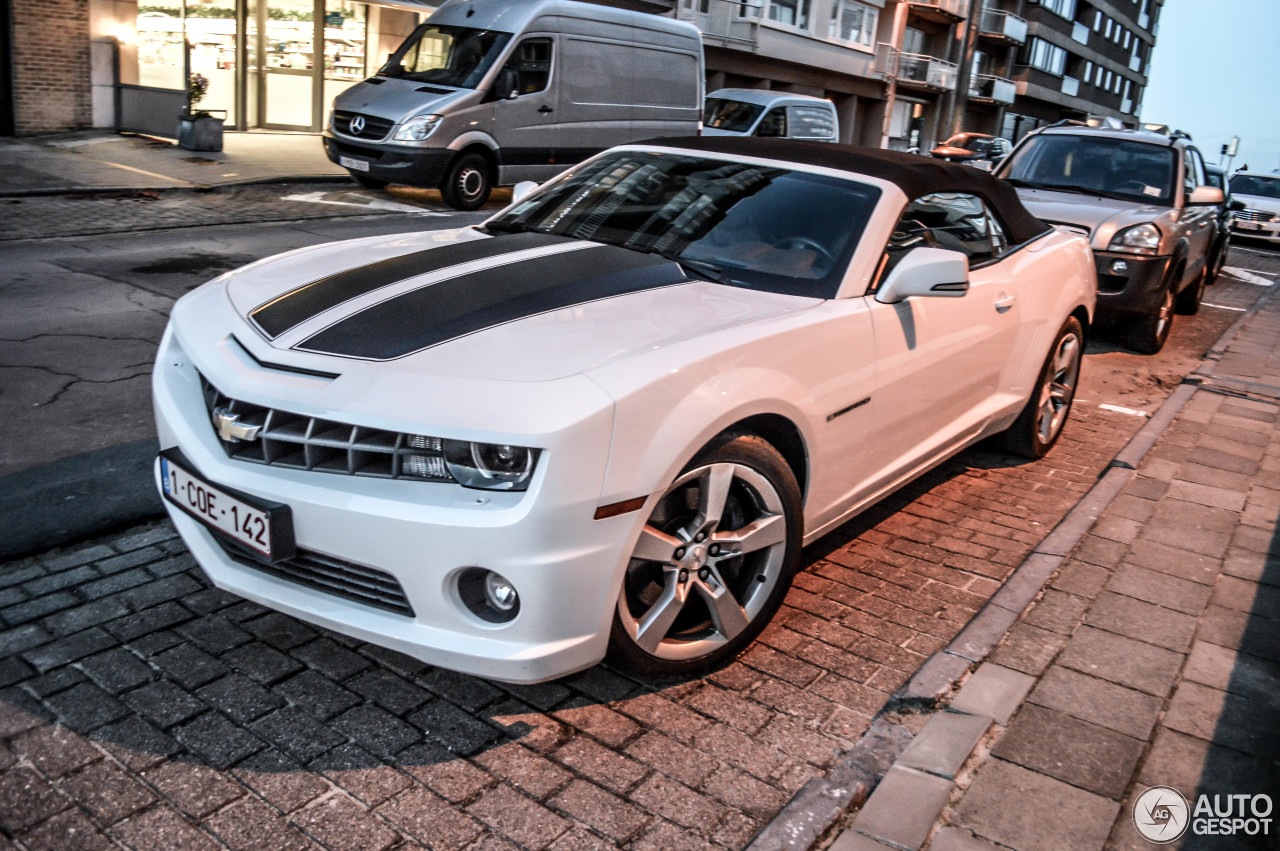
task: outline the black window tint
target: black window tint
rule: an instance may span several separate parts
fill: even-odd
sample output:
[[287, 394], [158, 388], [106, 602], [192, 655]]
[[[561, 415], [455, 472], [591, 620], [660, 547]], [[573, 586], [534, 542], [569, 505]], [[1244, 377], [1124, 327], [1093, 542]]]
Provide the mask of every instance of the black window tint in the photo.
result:
[[745, 132], [749, 130], [763, 110], [763, 106], [730, 99], [710, 98], [706, 102], [704, 121], [706, 127], [735, 132]]
[[755, 135], [759, 137], [785, 137], [787, 133], [786, 111], [782, 106], [769, 111], [761, 121], [756, 131]]
[[504, 67], [517, 72], [517, 90], [520, 96], [546, 90], [551, 72], [552, 45], [551, 38], [531, 38], [523, 41], [518, 45]]

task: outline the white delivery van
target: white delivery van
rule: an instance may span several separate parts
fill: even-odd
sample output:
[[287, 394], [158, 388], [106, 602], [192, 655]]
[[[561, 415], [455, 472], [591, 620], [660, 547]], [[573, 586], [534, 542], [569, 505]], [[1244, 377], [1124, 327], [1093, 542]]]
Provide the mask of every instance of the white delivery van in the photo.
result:
[[706, 98], [703, 135], [726, 135], [805, 139], [813, 141], [838, 142], [839, 126], [834, 104], [829, 100], [802, 95], [763, 90], [725, 88], [711, 93]]
[[449, 0], [420, 25], [373, 76], [337, 96], [323, 135], [326, 153], [363, 185], [377, 189], [393, 183], [440, 188], [447, 203], [459, 209], [476, 209], [485, 203], [493, 186], [544, 180], [595, 153], [614, 145], [659, 136], [697, 135], [703, 96], [704, 64], [700, 34], [693, 25], [649, 14], [565, 0]]

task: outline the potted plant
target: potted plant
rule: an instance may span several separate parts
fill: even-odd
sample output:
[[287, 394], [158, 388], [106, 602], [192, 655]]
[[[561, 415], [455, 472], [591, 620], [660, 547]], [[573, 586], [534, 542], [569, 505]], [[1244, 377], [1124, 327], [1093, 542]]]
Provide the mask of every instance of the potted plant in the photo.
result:
[[221, 152], [223, 148], [223, 119], [215, 117], [208, 111], [196, 109], [198, 105], [208, 93], [209, 79], [198, 73], [192, 73], [188, 79], [187, 92], [187, 111], [179, 116], [178, 142], [181, 147], [189, 150]]

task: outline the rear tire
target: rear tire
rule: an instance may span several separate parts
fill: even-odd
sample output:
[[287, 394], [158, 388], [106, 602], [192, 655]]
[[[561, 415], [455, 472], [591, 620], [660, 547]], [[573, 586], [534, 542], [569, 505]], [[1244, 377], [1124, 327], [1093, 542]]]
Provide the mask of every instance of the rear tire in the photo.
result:
[[1130, 329], [1128, 335], [1128, 346], [1137, 353], [1148, 354], [1158, 353], [1166, 343], [1170, 334], [1173, 321], [1175, 298], [1171, 288], [1165, 286], [1159, 306], [1149, 315], [1141, 318]]
[[351, 170], [350, 174], [353, 180], [363, 187], [374, 190], [380, 190], [389, 185], [389, 181], [375, 178]]
[[1079, 373], [1084, 346], [1084, 336], [1081, 324], [1077, 318], [1069, 317], [1060, 330], [1041, 370], [1031, 397], [1013, 424], [1001, 435], [1005, 448], [1012, 453], [1031, 459], [1043, 457], [1057, 441], [1069, 416], [1079, 378]]
[[456, 209], [466, 211], [476, 210], [483, 206], [489, 198], [492, 187], [491, 167], [487, 159], [479, 154], [471, 153], [458, 158], [449, 167], [440, 185], [440, 190], [446, 203]]
[[626, 571], [613, 616], [609, 656], [628, 669], [663, 678], [697, 675], [733, 658], [760, 634], [782, 603], [798, 565], [803, 520], [799, 487], [789, 466], [773, 446], [755, 435], [731, 435], [702, 451], [675, 480], [649, 516]]

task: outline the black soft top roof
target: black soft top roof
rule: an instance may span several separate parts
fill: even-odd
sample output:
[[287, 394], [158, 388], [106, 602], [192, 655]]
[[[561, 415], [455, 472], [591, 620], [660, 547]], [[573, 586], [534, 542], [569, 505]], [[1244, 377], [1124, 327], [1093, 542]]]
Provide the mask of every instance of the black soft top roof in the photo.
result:
[[1011, 186], [974, 167], [921, 156], [880, 149], [795, 140], [724, 136], [655, 138], [640, 144], [684, 149], [705, 153], [787, 160], [801, 164], [840, 170], [872, 176], [894, 183], [912, 200], [931, 193], [950, 192], [975, 194], [988, 202], [1004, 224], [1011, 244], [1025, 242], [1049, 230], [1050, 226], [1028, 213]]

